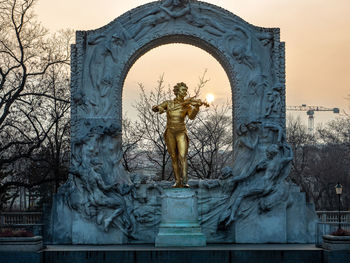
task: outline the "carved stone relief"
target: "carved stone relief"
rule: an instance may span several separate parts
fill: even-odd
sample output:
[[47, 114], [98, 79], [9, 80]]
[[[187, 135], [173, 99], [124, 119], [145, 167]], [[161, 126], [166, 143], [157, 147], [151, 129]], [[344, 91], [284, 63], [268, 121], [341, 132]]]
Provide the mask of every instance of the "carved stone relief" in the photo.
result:
[[[236, 131], [234, 149], [234, 164], [224, 169], [220, 180], [190, 181], [190, 185], [197, 192], [200, 221], [208, 242], [254, 242], [254, 232], [245, 233], [248, 239], [241, 239], [237, 226], [245, 227], [260, 219], [268, 225], [268, 218], [275, 217], [283, 221], [294, 201], [291, 197], [291, 187], [285, 180], [289, 172], [292, 152], [285, 139], [285, 127], [284, 46], [279, 39], [279, 29], [255, 27], [222, 8], [199, 1], [179, 0], [165, 0], [150, 3], [131, 10], [102, 28], [93, 31], [77, 32], [76, 44], [72, 47], [72, 161], [70, 178], [60, 191], [65, 201], [56, 201], [66, 204], [68, 210], [80, 220], [97, 226], [93, 233], [88, 233], [78, 242], [90, 244], [94, 238], [115, 236], [113, 230], [117, 230], [125, 237], [117, 240], [107, 238], [105, 243], [153, 242], [160, 219], [160, 197], [164, 188], [170, 187], [171, 182], [156, 183], [144, 176], [125, 172], [121, 164], [121, 118], [123, 82], [129, 69], [137, 58], [154, 47], [171, 42], [180, 42], [195, 45], [208, 51], [223, 65], [231, 84], [233, 100], [233, 126]], [[260, 243], [276, 241], [263, 233], [256, 241]], [[67, 237], [74, 241], [73, 232], [58, 219], [56, 224], [67, 228]], [[300, 237], [300, 242], [309, 242], [308, 238]], [[288, 242], [281, 237], [277, 242]], [[305, 203], [299, 203], [300, 207], [306, 207]], [[286, 226], [283, 230], [289, 235]], [[305, 232], [310, 230], [305, 226]]]

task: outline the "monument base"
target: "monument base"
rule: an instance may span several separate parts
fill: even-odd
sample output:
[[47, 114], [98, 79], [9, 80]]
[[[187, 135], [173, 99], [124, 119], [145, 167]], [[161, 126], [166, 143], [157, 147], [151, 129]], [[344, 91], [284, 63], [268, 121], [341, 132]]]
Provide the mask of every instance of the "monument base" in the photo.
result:
[[158, 235], [156, 236], [155, 245], [157, 247], [180, 246], [206, 246], [206, 236], [201, 232], [201, 228], [198, 222], [198, 218], [197, 199], [194, 191], [190, 189], [181, 188], [179, 189], [166, 189], [163, 194], [162, 199], [162, 217]]
[[44, 249], [38, 252], [14, 252], [0, 251], [0, 262], [14, 262], [37, 263], [47, 262], [54, 263], [94, 263], [98, 262], [109, 263], [128, 263], [132, 262], [137, 263], [173, 263], [178, 262], [195, 263], [210, 263], [214, 262], [231, 263], [235, 262], [244, 263], [250, 263], [254, 262], [265, 263], [329, 263], [350, 262], [350, 251], [329, 251], [317, 248], [312, 244], [262, 244], [258, 245], [252, 244], [235, 245], [221, 244], [209, 245], [206, 247], [184, 247], [180, 249], [172, 248], [156, 248], [152, 245], [143, 245], [108, 245], [100, 246], [82, 245], [78, 246], [70, 245], [66, 245], [48, 246]]

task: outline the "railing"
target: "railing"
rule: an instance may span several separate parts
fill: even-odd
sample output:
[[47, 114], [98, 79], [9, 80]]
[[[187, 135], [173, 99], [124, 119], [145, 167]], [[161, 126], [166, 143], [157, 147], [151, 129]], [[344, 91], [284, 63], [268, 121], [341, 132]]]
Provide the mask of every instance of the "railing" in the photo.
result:
[[[316, 211], [317, 214], [320, 222], [328, 223], [337, 223], [338, 221], [339, 211]], [[343, 223], [350, 223], [350, 211], [340, 211], [340, 221]]]
[[31, 232], [35, 235], [42, 235], [43, 228], [42, 219], [41, 221], [42, 213], [40, 212], [0, 212], [0, 229], [4, 229], [9, 228], [14, 230], [23, 229], [27, 230]]
[[[321, 247], [323, 241], [321, 236], [326, 235], [336, 231], [338, 229], [339, 225], [339, 211], [316, 211], [317, 214], [319, 219], [319, 223], [317, 223], [316, 234], [316, 239], [315, 244], [317, 247]], [[340, 216], [341, 228], [345, 230], [350, 231], [350, 211], [340, 211]]]
[[12, 225], [32, 225], [39, 224], [41, 223], [41, 219], [42, 213], [40, 212], [1, 212], [0, 215], [0, 224], [1, 226]]

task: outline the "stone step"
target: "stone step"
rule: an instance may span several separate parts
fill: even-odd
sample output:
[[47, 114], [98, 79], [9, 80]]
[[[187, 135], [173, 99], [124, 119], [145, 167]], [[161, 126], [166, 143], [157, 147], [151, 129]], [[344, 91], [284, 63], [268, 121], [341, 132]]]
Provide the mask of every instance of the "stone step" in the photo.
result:
[[56, 263], [94, 263], [98, 262], [109, 263], [159, 263], [163, 262], [170, 263], [180, 262], [193, 263], [207, 263], [211, 262], [230, 263], [238, 262], [243, 263], [249, 263], [253, 262], [266, 263], [326, 263], [350, 262], [350, 251], [328, 251], [317, 248], [313, 245], [289, 245], [285, 244], [277, 245], [272, 244], [256, 245], [252, 244], [242, 245], [218, 245], [194, 248], [193, 247], [173, 248], [156, 248], [151, 245], [123, 246], [49, 246], [44, 250], [38, 253], [14, 252], [0, 252], [0, 262], [14, 262], [37, 263], [43, 262]]

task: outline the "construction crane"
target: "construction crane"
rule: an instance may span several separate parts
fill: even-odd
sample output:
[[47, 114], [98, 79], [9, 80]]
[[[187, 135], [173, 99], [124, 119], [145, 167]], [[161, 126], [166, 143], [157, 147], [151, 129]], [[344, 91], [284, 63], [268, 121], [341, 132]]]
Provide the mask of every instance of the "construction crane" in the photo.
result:
[[329, 108], [321, 106], [308, 106], [305, 104], [300, 105], [302, 106], [287, 106], [286, 109], [288, 111], [306, 111], [306, 112], [308, 116], [308, 131], [311, 133], [315, 132], [314, 131], [314, 112], [317, 111], [331, 111], [336, 114], [340, 113], [339, 112], [339, 108]]

